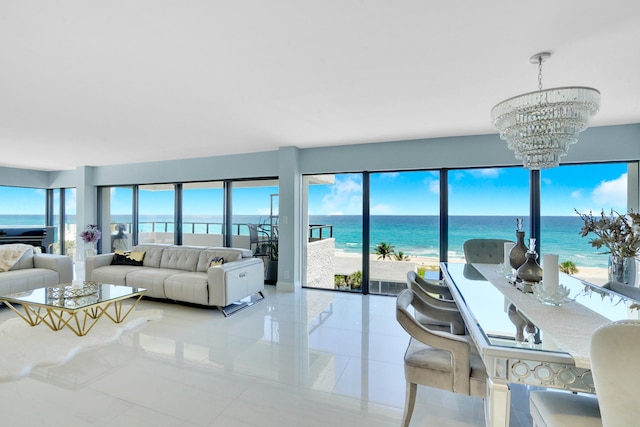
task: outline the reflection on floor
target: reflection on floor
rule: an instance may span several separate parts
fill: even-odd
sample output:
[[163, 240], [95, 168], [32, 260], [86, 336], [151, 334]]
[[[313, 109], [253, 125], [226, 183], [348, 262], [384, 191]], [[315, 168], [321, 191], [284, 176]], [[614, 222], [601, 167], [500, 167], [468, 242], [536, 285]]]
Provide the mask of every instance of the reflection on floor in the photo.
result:
[[[30, 376], [16, 382], [0, 383], [1, 416], [14, 426], [51, 425], [78, 426], [317, 426], [399, 426], [404, 402], [403, 356], [408, 340], [407, 335], [396, 323], [393, 297], [355, 295], [304, 289], [295, 293], [276, 292], [275, 287], [268, 285], [265, 300], [228, 318], [215, 309], [203, 309], [152, 301], [141, 301], [137, 309], [161, 308], [165, 316], [110, 345], [81, 353], [63, 366], [36, 368]], [[412, 426], [484, 426], [483, 404], [481, 400], [420, 387]], [[530, 426], [527, 387], [514, 387], [511, 427]], [[7, 309], [0, 309], [0, 322], [15, 315]]]

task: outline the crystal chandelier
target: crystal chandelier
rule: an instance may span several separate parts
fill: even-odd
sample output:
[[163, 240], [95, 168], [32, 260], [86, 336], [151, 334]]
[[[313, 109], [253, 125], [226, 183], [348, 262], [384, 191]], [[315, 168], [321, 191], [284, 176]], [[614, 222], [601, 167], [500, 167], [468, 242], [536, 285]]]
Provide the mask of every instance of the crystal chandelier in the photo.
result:
[[550, 57], [550, 53], [544, 52], [537, 54], [530, 58], [531, 63], [538, 64], [538, 91], [528, 93], [505, 100], [493, 107], [491, 111], [492, 124], [500, 133], [500, 137], [507, 142], [508, 148], [514, 151], [516, 158], [522, 160], [525, 168], [535, 170], [559, 166], [560, 157], [566, 155], [570, 145], [577, 142], [579, 132], [586, 129], [589, 119], [598, 111], [600, 102], [600, 93], [595, 89], [587, 87], [562, 87], [542, 90], [542, 62]]

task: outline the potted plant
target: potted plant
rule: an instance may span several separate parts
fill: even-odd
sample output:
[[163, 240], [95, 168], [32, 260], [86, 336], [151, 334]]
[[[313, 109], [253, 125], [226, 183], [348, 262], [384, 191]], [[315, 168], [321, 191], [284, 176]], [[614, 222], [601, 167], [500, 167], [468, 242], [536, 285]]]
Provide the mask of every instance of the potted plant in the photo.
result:
[[96, 224], [88, 224], [85, 230], [80, 233], [80, 236], [87, 245], [87, 256], [92, 256], [96, 254], [95, 249], [95, 244], [101, 237], [101, 232]]

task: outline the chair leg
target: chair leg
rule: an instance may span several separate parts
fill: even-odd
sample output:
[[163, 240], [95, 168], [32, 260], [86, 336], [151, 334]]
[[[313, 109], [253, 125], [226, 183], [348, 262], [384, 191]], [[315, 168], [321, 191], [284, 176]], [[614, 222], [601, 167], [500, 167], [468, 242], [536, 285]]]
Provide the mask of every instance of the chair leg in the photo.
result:
[[417, 385], [408, 381], [407, 380], [406, 389], [405, 405], [403, 417], [401, 425], [403, 427], [408, 427], [410, 422], [415, 405], [416, 396], [417, 392]]

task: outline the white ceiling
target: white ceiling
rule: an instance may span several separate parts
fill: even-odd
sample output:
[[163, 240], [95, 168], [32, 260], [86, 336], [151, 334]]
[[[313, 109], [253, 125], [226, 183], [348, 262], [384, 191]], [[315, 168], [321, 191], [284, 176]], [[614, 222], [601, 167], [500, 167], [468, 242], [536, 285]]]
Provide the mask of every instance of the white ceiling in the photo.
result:
[[640, 3], [636, 0], [441, 1], [429, 0], [108, 0], [0, 0], [0, 166], [61, 171], [83, 165], [92, 166], [273, 150], [283, 146], [312, 147], [446, 136], [494, 133], [488, 116], [493, 105], [506, 98], [537, 89], [537, 67], [528, 62], [531, 55], [544, 50], [553, 52], [543, 71], [543, 88], [578, 84], [597, 88], [602, 94], [601, 109], [590, 124], [594, 126], [640, 122]]

